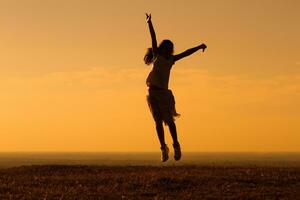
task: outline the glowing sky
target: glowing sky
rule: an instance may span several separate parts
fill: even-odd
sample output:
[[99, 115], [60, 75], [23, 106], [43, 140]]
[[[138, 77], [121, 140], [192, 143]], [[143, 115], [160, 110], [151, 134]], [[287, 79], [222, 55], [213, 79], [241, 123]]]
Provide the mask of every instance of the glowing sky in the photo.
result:
[[[145, 96], [147, 92], [145, 79], [151, 67], [144, 65], [142, 58], [146, 50], [151, 44], [144, 13], [151, 12], [158, 40], [168, 38], [174, 42], [176, 53], [204, 42], [209, 46], [205, 53], [198, 52], [173, 66], [170, 85], [176, 97], [178, 111], [183, 116], [176, 121], [183, 151], [300, 151], [300, 1], [294, 0], [281, 1], [261, 0], [248, 1], [236, 0], [223, 1], [219, 0], [206, 1], [198, 0], [181, 1], [177, 0], [129, 0], [42, 0], [0, 0], [0, 146], [0, 151], [158, 151], [159, 145], [151, 116], [147, 106]], [[167, 142], [171, 145], [170, 134], [166, 131]]]

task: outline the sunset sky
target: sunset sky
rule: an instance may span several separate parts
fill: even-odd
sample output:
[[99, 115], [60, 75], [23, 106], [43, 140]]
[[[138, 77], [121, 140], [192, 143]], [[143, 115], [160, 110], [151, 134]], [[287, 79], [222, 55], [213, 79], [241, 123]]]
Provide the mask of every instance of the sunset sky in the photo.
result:
[[[159, 151], [159, 145], [153, 120], [146, 103], [147, 88], [145, 80], [151, 68], [143, 63], [143, 57], [151, 42], [145, 17], [145, 12], [151, 12], [158, 41], [168, 38], [175, 43], [175, 54], [205, 42], [208, 47], [206, 53], [199, 52], [175, 64], [171, 74], [170, 87], [174, 92], [178, 112], [182, 115], [176, 122], [178, 129], [178, 136], [184, 151], [300, 151], [300, 0], [255, 0], [251, 1], [235, 0], [163, 0], [85, 0], [0, 0], [0, 151]], [[167, 143], [171, 145], [170, 133], [165, 128]]]

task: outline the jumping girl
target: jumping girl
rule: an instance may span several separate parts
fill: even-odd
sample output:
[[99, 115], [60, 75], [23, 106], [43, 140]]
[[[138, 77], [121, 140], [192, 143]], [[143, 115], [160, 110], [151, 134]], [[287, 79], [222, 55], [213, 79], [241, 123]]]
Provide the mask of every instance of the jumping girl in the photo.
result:
[[147, 78], [146, 83], [148, 87], [147, 101], [156, 125], [156, 129], [159, 140], [161, 146], [160, 148], [162, 153], [161, 157], [161, 161], [164, 162], [168, 160], [169, 156], [169, 149], [165, 142], [163, 125], [163, 121], [168, 126], [173, 140], [174, 158], [177, 162], [181, 157], [181, 150], [179, 142], [177, 136], [176, 126], [174, 121], [174, 117], [179, 116], [175, 108], [175, 100], [171, 90], [168, 89], [170, 71], [175, 62], [185, 57], [190, 55], [199, 50], [202, 49], [203, 53], [207, 46], [203, 44], [187, 50], [177, 55], [173, 55], [174, 47], [173, 43], [169, 40], [163, 40], [158, 47], [157, 45], [156, 36], [152, 23], [151, 18], [151, 14], [146, 14], [146, 20], [148, 24], [152, 40], [152, 48], [148, 48], [148, 49], [144, 58], [144, 62], [148, 65], [153, 64], [153, 67]]

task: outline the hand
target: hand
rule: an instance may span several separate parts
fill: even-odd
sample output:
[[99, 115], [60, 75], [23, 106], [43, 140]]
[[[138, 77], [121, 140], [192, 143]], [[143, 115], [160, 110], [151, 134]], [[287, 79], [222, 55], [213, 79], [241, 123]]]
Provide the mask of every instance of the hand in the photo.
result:
[[203, 53], [207, 47], [205, 44], [201, 44], [200, 47], [200, 49], [202, 49]]
[[151, 20], [151, 14], [146, 13], [146, 20], [148, 24]]

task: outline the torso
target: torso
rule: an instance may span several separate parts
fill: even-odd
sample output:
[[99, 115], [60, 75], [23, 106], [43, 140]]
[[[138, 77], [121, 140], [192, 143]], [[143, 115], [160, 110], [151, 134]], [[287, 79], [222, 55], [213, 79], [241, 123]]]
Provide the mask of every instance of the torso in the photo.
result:
[[172, 57], [169, 59], [166, 58], [160, 55], [157, 55], [154, 59], [152, 71], [149, 74], [146, 82], [148, 86], [149, 87], [165, 89], [168, 89], [169, 80], [170, 72], [171, 69], [173, 64], [174, 64], [173, 57]]

